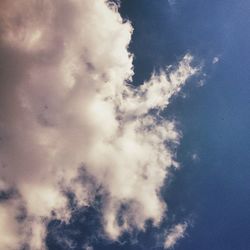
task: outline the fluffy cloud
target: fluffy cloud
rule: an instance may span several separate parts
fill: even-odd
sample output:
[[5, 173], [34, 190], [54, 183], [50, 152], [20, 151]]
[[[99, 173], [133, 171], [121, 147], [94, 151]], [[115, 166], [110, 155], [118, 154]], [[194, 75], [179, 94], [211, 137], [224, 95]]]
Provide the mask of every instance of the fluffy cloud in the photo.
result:
[[172, 227], [167, 234], [164, 245], [164, 248], [167, 249], [172, 248], [177, 242], [179, 240], [184, 237], [186, 229], [187, 229], [187, 223], [179, 223]]
[[0, 4], [0, 28], [2, 34], [0, 40], [1, 66], [0, 105], [0, 188], [2, 193], [12, 190], [13, 195], [0, 201], [0, 226], [7, 234], [0, 234], [0, 249], [17, 250], [24, 244], [28, 244], [32, 250], [45, 249], [46, 224], [52, 217], [67, 221], [71, 216], [66, 193], [73, 192], [78, 206], [90, 206], [95, 197], [97, 190], [105, 198], [102, 211], [104, 231], [109, 238], [116, 239], [124, 232], [135, 228], [143, 230], [148, 219], [152, 220], [155, 226], [160, 223], [166, 209], [166, 205], [161, 198], [159, 192], [171, 166], [177, 166], [169, 143], [178, 144], [180, 136], [173, 121], [164, 120], [157, 112], [166, 108], [172, 96], [178, 93], [188, 78], [197, 72], [191, 65], [192, 56], [187, 55], [174, 67], [170, 67], [158, 74], [153, 74], [149, 80], [136, 89], [130, 85], [133, 74], [132, 55], [127, 51], [133, 29], [130, 23], [122, 20], [115, 5], [102, 0], [91, 1], [69, 0], [42, 1], [28, 0], [21, 0], [17, 2], [4, 0]]

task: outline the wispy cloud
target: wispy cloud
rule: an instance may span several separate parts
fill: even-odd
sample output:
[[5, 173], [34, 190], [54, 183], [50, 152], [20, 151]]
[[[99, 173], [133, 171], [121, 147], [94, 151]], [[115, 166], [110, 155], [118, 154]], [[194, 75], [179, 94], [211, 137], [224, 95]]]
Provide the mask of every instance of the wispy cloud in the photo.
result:
[[175, 245], [180, 239], [184, 238], [187, 227], [188, 226], [187, 223], [181, 223], [174, 225], [167, 233], [165, 240], [164, 247], [165, 249], [169, 249], [175, 246]]
[[217, 56], [215, 56], [212, 61], [213, 64], [215, 64], [219, 62], [220, 58]]

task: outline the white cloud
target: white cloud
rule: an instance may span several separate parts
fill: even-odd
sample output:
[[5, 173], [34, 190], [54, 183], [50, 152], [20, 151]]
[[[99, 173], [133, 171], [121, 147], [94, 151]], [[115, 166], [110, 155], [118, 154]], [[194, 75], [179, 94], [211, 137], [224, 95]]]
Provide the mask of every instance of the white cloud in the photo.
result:
[[219, 62], [220, 58], [217, 56], [213, 58], [212, 63], [215, 64]]
[[18, 214], [18, 210], [16, 206], [15, 201], [7, 201], [9, 202], [1, 203], [0, 208], [0, 226], [1, 230], [0, 239], [0, 245], [1, 249], [18, 249], [18, 247], [20, 243], [23, 239], [21, 238], [20, 240], [20, 236], [23, 237], [21, 233], [21, 227], [16, 220], [15, 217]]
[[[180, 137], [173, 121], [165, 120], [158, 115], [152, 114], [151, 109], [161, 110], [167, 107], [172, 96], [177, 94], [187, 79], [198, 71], [191, 64], [192, 56], [186, 55], [177, 65], [158, 74], [153, 74], [150, 80], [136, 89], [129, 86], [133, 74], [132, 55], [127, 51], [133, 29], [129, 22], [124, 22], [114, 6], [109, 8], [104, 0], [88, 1], [73, 0], [69, 1], [40, 1], [24, 0], [16, 2], [3, 0], [0, 4], [1, 15], [0, 24], [3, 35], [1, 39], [2, 52], [6, 55], [1, 76], [0, 97], [0, 158], [2, 162], [0, 187], [3, 191], [10, 187], [16, 191], [17, 196], [0, 203], [0, 228], [8, 232], [8, 236], [0, 236], [0, 249], [16, 249], [23, 243], [29, 244], [32, 250], [45, 249], [46, 224], [52, 217], [67, 221], [71, 217], [64, 191], [74, 192], [79, 206], [90, 205], [95, 196], [96, 188], [100, 187], [106, 198], [103, 210], [103, 227], [108, 237], [115, 239], [124, 232], [133, 228], [144, 229], [146, 220], [151, 219], [156, 226], [161, 222], [166, 206], [159, 193], [170, 167], [177, 164], [170, 148], [166, 147], [166, 142], [178, 144]], [[122, 213], [123, 225], [118, 224], [117, 217], [121, 208], [126, 203], [127, 209]], [[24, 209], [25, 215], [22, 220], [17, 220], [16, 216]], [[84, 167], [84, 177], [79, 167]]]
[[181, 239], [184, 238], [187, 227], [188, 226], [187, 223], [179, 223], [172, 227], [167, 234], [165, 239], [164, 248], [167, 249], [174, 247], [177, 242]]

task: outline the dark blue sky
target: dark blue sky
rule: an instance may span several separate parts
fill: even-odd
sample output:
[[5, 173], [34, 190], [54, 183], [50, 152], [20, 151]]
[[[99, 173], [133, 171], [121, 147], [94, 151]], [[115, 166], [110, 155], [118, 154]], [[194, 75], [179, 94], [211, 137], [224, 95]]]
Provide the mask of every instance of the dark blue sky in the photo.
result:
[[[201, 88], [195, 87], [195, 83], [190, 83], [183, 92], [188, 95], [185, 99], [177, 98], [166, 115], [175, 116], [180, 122], [183, 133], [183, 140], [177, 156], [182, 165], [182, 169], [176, 176], [174, 181], [166, 192], [169, 207], [173, 213], [190, 214], [193, 218], [193, 227], [189, 229], [188, 236], [179, 243], [175, 249], [204, 249], [223, 250], [236, 249], [243, 250], [250, 249], [250, 223], [249, 219], [250, 199], [250, 172], [249, 168], [250, 156], [250, 117], [249, 113], [250, 107], [250, 58], [250, 47], [249, 19], [250, 4], [245, 1], [226, 1], [178, 0], [171, 6], [165, 1], [123, 1], [122, 10], [123, 15], [133, 22], [135, 30], [131, 49], [136, 55], [135, 64], [136, 82], [148, 77], [151, 71], [166, 64], [175, 62], [176, 58], [188, 52], [204, 63], [203, 72], [207, 74], [205, 85]], [[212, 58], [217, 55], [221, 58], [218, 64], [212, 65]], [[198, 154], [199, 160], [193, 162], [190, 156], [194, 153]], [[180, 213], [180, 209], [186, 211]]]
[[[178, 216], [192, 216], [193, 226], [189, 228], [187, 237], [179, 242], [175, 249], [193, 250], [197, 249], [206, 250], [245, 250], [250, 249], [250, 221], [249, 217], [250, 205], [250, 134], [249, 130], [250, 124], [250, 31], [250, 3], [246, 1], [235, 1], [177, 0], [170, 6], [168, 1], [161, 1], [137, 0], [133, 1], [125, 0], [122, 4], [122, 15], [132, 21], [135, 29], [131, 49], [135, 54], [135, 82], [141, 82], [144, 78], [148, 78], [152, 70], [175, 62], [177, 58], [188, 52], [194, 55], [196, 59], [204, 64], [203, 73], [206, 73], [205, 84], [202, 88], [197, 88], [192, 81], [184, 90], [186, 98], [176, 98], [167, 111], [167, 116], [173, 116], [180, 122], [183, 133], [183, 139], [178, 152], [178, 158], [182, 165], [182, 170], [175, 175], [173, 183], [167, 188], [166, 195], [170, 211]], [[216, 65], [211, 64], [213, 56], [219, 56], [220, 60]], [[199, 160], [193, 161], [191, 157], [194, 153], [198, 155]]]
[[[176, 119], [183, 134], [183, 138], [176, 157], [181, 164], [181, 169], [174, 174], [172, 182], [163, 190], [165, 198], [169, 207], [168, 221], [165, 226], [188, 219], [192, 225], [188, 228], [186, 237], [176, 244], [175, 250], [250, 250], [250, 131], [250, 31], [250, 2], [241, 0], [216, 1], [212, 0], [177, 0], [170, 3], [166, 0], [122, 0], [120, 12], [124, 18], [131, 20], [134, 30], [130, 51], [135, 54], [135, 71], [134, 82], [137, 86], [150, 76], [151, 72], [177, 62], [179, 58], [188, 52], [194, 55], [196, 62], [203, 65], [202, 72], [206, 74], [204, 87], [198, 87], [197, 79], [188, 83], [182, 92], [187, 96], [175, 98], [169, 108], [164, 115]], [[122, 244], [108, 242], [104, 240], [96, 240], [95, 229], [99, 223], [95, 216], [89, 216], [94, 221], [86, 220], [80, 223], [77, 219], [72, 221], [72, 225], [66, 226], [61, 225], [58, 230], [63, 234], [76, 240], [75, 249], [79, 249], [86, 239], [91, 239], [95, 250], [130, 249], [157, 249], [156, 235], [161, 233], [151, 228], [146, 232], [135, 236], [139, 242]], [[49, 233], [48, 240], [49, 249], [65, 249], [53, 244], [53, 233]], [[76, 234], [69, 236], [71, 227], [84, 231], [84, 235]], [[57, 231], [58, 225], [52, 223], [50, 232]], [[220, 59], [218, 63], [212, 65], [212, 60], [217, 55]], [[87, 211], [92, 215], [97, 214], [97, 211]], [[197, 154], [197, 159], [192, 159], [193, 154]]]

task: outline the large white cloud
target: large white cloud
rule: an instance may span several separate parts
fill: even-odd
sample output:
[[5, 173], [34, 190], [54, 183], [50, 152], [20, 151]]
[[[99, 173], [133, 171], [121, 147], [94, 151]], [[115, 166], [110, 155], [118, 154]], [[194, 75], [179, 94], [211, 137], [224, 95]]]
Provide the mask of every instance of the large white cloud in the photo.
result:
[[[178, 144], [180, 137], [173, 121], [165, 120], [152, 110], [162, 110], [167, 107], [171, 97], [179, 92], [184, 82], [198, 70], [190, 65], [192, 57], [188, 54], [175, 66], [152, 76], [149, 80], [137, 88], [129, 86], [133, 74], [132, 55], [127, 51], [133, 29], [130, 23], [122, 20], [115, 5], [109, 4], [103, 0], [54, 0], [22, 0], [18, 1], [0, 1], [0, 16], [2, 67], [0, 91], [0, 174], [1, 178], [0, 187], [3, 192], [9, 189], [15, 190], [15, 194], [0, 203], [0, 228], [7, 233], [0, 235], [0, 249], [19, 249], [22, 244], [28, 244], [32, 250], [45, 249], [46, 224], [52, 217], [67, 221], [71, 216], [65, 191], [70, 191], [74, 193], [79, 206], [90, 205], [98, 188], [105, 197], [105, 203], [103, 207], [103, 225], [106, 235], [112, 239], [116, 239], [124, 232], [135, 228], [143, 230], [147, 220], [151, 219], [156, 226], [160, 223], [166, 209], [166, 205], [161, 198], [159, 192], [171, 166], [177, 166], [167, 142]], [[118, 215], [122, 218], [118, 224]]]

